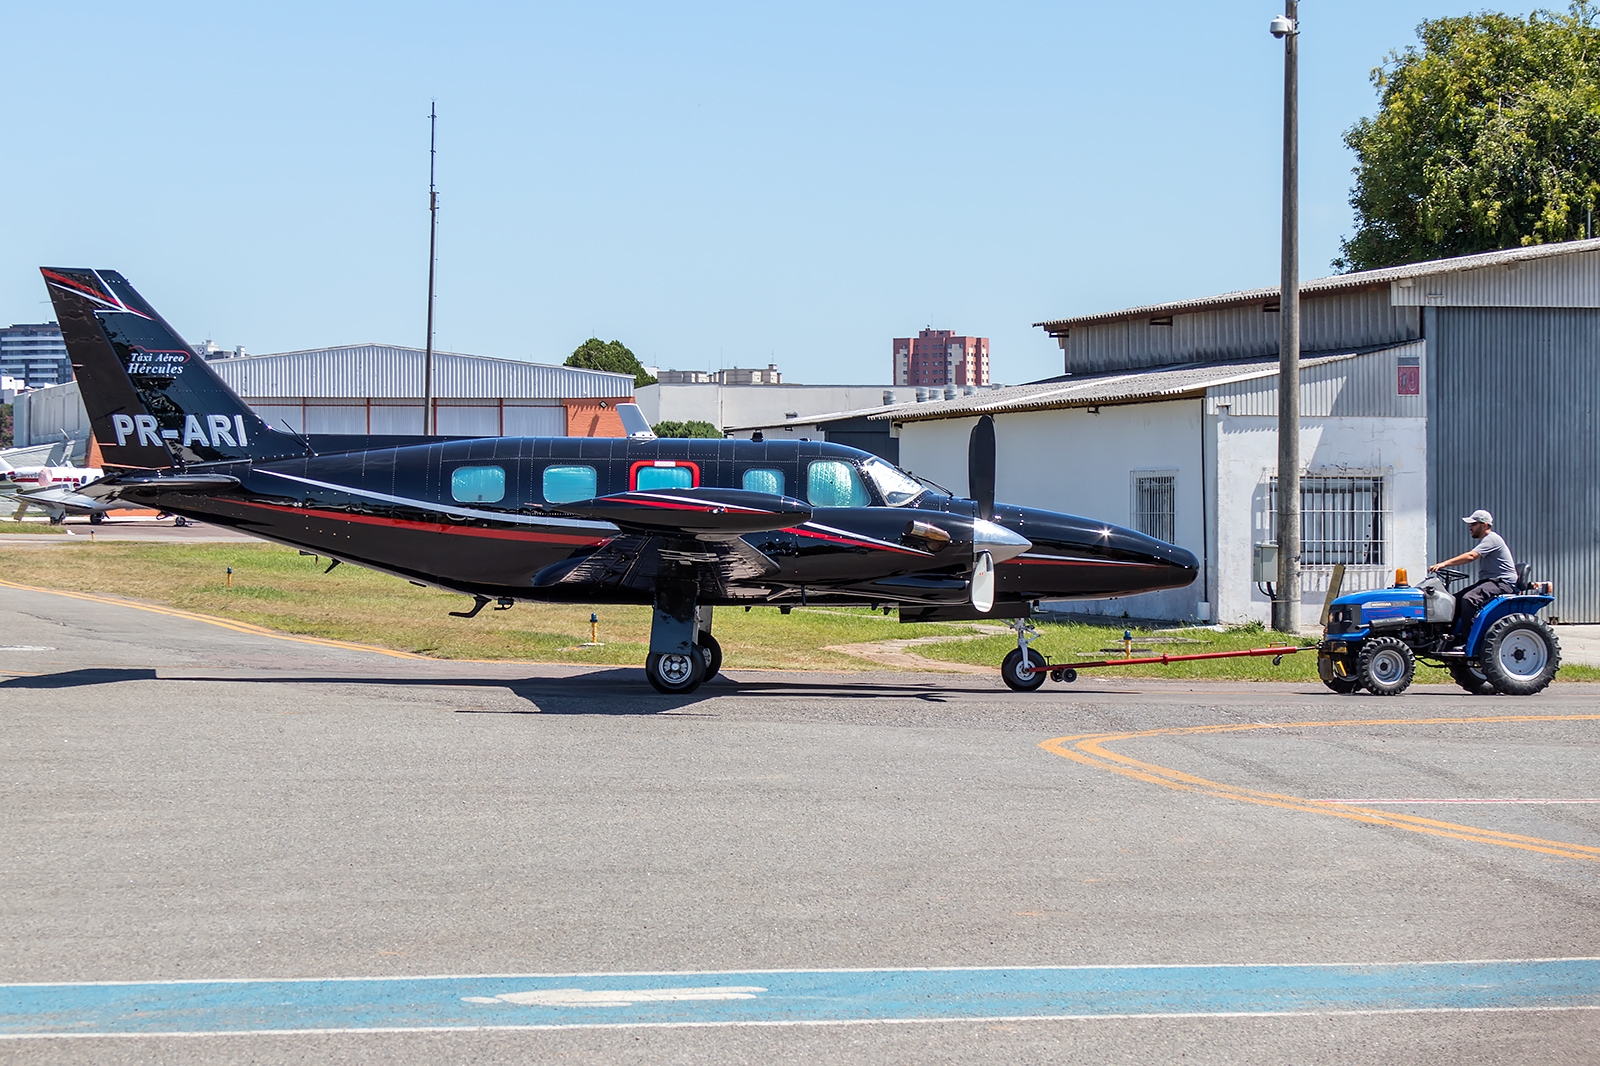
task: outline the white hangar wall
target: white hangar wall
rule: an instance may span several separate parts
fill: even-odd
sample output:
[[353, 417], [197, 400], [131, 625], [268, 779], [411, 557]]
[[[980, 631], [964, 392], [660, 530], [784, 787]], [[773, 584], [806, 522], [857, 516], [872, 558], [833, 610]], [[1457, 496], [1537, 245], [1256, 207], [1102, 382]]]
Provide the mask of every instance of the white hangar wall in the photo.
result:
[[[1171, 473], [1175, 478], [1175, 541], [1202, 560], [1203, 575], [1189, 588], [1063, 605], [1076, 613], [1183, 621], [1270, 622], [1270, 601], [1252, 580], [1254, 545], [1275, 540], [1271, 491], [1277, 467], [1276, 371], [1256, 366], [1208, 369], [1205, 380], [1184, 369], [1094, 380], [1061, 389], [1105, 390], [1106, 404], [1005, 411], [1005, 394], [990, 397], [997, 437], [997, 498], [1011, 503], [1066, 512], [1136, 528], [1134, 478], [1142, 473]], [[1382, 587], [1398, 565], [1420, 575], [1427, 563], [1428, 509], [1427, 385], [1421, 341], [1369, 352], [1309, 359], [1302, 365], [1302, 476], [1335, 480], [1325, 486], [1363, 500], [1348, 514], [1332, 508], [1319, 527], [1330, 540], [1353, 542], [1375, 522], [1382, 526], [1377, 545], [1356, 553], [1374, 561], [1347, 563], [1346, 590]], [[950, 416], [899, 423], [901, 465], [965, 495], [967, 487], [967, 440], [976, 418], [953, 410]], [[1302, 575], [1302, 620], [1316, 622], [1333, 564], [1306, 562]], [[1171, 400], [1155, 394], [1163, 382], [1180, 384], [1189, 394]], [[1016, 390], [1013, 403], [1039, 403], [1038, 386]], [[1401, 392], [1402, 367], [1410, 375], [1415, 364], [1417, 377]]]
[[[1134, 477], [1141, 473], [1174, 474], [1176, 543], [1203, 559], [1207, 554], [1201, 438], [1202, 404], [1199, 398], [1103, 407], [1023, 412], [995, 416], [997, 455], [996, 497], [1004, 502], [1074, 514], [1126, 526], [1134, 525]], [[901, 466], [946, 486], [959, 495], [966, 495], [968, 439], [975, 417], [905, 423], [900, 430]], [[1187, 588], [1113, 599], [1077, 601], [1070, 608], [1077, 612], [1121, 616], [1200, 620], [1208, 582], [1203, 578]]]
[[[1381, 565], [1347, 565], [1344, 591], [1382, 587], [1390, 583], [1395, 566], [1409, 568], [1413, 580], [1419, 580], [1427, 566], [1427, 430], [1425, 418], [1326, 417], [1304, 419], [1300, 435], [1303, 477], [1382, 479], [1385, 532]], [[1235, 417], [1225, 413], [1208, 417], [1211, 454], [1215, 455], [1215, 550], [1210, 561], [1216, 593], [1216, 620], [1229, 623], [1253, 621], [1271, 624], [1271, 601], [1252, 581], [1253, 545], [1274, 540], [1270, 487], [1277, 470], [1277, 418], [1256, 415]], [[1307, 564], [1302, 567], [1302, 624], [1315, 624], [1324, 600], [1332, 567]]]

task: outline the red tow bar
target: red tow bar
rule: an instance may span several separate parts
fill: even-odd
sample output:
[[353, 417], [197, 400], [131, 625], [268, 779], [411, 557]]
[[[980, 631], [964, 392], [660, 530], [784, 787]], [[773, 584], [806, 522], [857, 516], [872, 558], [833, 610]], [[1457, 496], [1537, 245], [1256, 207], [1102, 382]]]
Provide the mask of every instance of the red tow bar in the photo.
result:
[[1164, 655], [1138, 658], [1127, 658], [1065, 663], [1029, 667], [1029, 672], [1036, 673], [1064, 672], [1087, 668], [1133, 665], [1164, 664], [1186, 661], [1242, 657], [1272, 656], [1276, 666], [1282, 656], [1312, 649], [1296, 645], [1273, 645], [1263, 648], [1234, 651], [1177, 655]]

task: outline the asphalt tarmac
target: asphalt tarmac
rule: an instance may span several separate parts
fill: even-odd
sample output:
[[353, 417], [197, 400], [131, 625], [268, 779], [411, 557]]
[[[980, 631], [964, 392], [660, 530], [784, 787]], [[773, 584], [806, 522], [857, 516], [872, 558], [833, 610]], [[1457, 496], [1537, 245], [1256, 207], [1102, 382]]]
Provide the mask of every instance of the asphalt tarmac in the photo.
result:
[[[1429, 686], [1397, 699], [1338, 697], [1310, 686], [1080, 680], [1022, 696], [981, 675], [728, 673], [687, 698], [656, 695], [638, 670], [438, 662], [261, 633], [91, 599], [0, 588], [0, 983], [91, 983], [89, 989], [47, 988], [62, 1025], [104, 1035], [0, 1037], [0, 1058], [13, 1062], [1150, 1062], [1594, 1062], [1600, 1036], [1600, 994], [1589, 962], [1553, 1000], [1495, 991], [1493, 974], [1536, 960], [1600, 957], [1600, 692], [1563, 684], [1534, 699], [1480, 698]], [[106, 982], [585, 975], [503, 981], [507, 997], [449, 995], [510, 1025], [558, 1016], [577, 1028], [455, 1028], [408, 1021], [382, 1032], [228, 1032], [294, 1025], [229, 1022], [241, 999], [183, 1023], [187, 1036], [138, 1035], [82, 1013]], [[1117, 1010], [1064, 1009], [1051, 1019], [964, 1007], [942, 1014], [914, 995], [878, 1009], [855, 1006], [923, 969], [978, 967], [951, 996], [985, 996], [1026, 967], [1128, 967], [1132, 989]], [[1485, 962], [1479, 999], [1370, 1000], [1332, 1007], [1296, 986], [1308, 966], [1333, 963], [1342, 994], [1393, 964]], [[726, 1013], [802, 979], [841, 986], [807, 1025]], [[549, 1000], [550, 991], [693, 999], [669, 1025], [635, 1006]], [[318, 1029], [338, 994], [313, 981], [304, 995], [246, 983]], [[1239, 1009], [1216, 1005], [1236, 966], [1275, 984]], [[1163, 999], [1140, 983], [1167, 966], [1198, 967], [1195, 989]]]

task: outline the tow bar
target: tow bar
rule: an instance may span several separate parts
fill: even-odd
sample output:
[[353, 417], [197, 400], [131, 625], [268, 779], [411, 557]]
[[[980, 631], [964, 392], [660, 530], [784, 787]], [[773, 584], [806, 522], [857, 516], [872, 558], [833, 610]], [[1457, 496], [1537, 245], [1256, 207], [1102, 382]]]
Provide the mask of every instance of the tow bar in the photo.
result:
[[1053, 681], [1070, 683], [1077, 680], [1077, 670], [1116, 666], [1161, 664], [1199, 660], [1245, 657], [1272, 656], [1274, 665], [1280, 665], [1282, 656], [1315, 649], [1286, 644], [1254, 649], [1222, 652], [1154, 656], [1137, 658], [1123, 658], [1028, 667], [1029, 673], [1047, 673]]

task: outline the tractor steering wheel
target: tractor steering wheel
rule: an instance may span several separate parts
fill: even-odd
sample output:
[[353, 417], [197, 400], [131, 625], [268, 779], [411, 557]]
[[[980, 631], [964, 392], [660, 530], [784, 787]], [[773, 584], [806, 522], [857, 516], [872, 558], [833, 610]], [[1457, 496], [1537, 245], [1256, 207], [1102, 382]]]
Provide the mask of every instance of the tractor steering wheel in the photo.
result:
[[1447, 567], [1442, 567], [1432, 572], [1438, 577], [1447, 582], [1452, 582], [1466, 579], [1469, 575], [1464, 571]]

